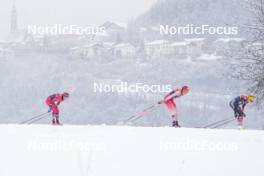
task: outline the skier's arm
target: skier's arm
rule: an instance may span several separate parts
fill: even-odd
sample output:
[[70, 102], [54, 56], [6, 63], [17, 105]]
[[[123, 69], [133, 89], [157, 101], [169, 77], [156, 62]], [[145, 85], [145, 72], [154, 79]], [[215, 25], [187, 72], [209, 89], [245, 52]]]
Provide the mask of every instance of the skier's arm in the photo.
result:
[[170, 92], [164, 97], [164, 101], [165, 101], [171, 98], [168, 98], [175, 93], [175, 90], [174, 90]]
[[244, 104], [243, 103], [242, 108], [243, 113], [246, 106], [246, 104]]
[[170, 98], [173, 99], [180, 97], [179, 95], [176, 95], [172, 97]]
[[57, 95], [56, 100], [55, 99], [54, 103], [57, 107], [62, 101], [62, 99], [61, 95]]
[[[167, 100], [172, 99], [179, 97], [178, 95], [172, 96], [175, 92], [176, 91], [173, 91], [169, 93], [164, 97], [165, 98], [157, 103], [160, 104], [161, 104], [166, 102]], [[171, 96], [171, 97], [170, 98], [170, 96]]]
[[[170, 92], [164, 97], [164, 101], [167, 101], [169, 99], [173, 99], [179, 97], [178, 95], [174, 95], [174, 94], [181, 89], [177, 88], [176, 89]], [[172, 96], [173, 95], [175, 96]]]
[[242, 95], [241, 98], [243, 100], [242, 109], [243, 113], [246, 105], [247, 99], [247, 97], [243, 95]]

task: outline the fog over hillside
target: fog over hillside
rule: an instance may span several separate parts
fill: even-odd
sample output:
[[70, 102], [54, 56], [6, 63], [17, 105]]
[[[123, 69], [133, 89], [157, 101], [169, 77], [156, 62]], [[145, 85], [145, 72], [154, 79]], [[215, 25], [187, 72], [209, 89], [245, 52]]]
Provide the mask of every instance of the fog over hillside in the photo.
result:
[[251, 15], [248, 9], [248, 4], [243, 0], [213, 0], [215, 1], [207, 0], [160, 0], [155, 4], [146, 12], [138, 17], [136, 21], [138, 25], [143, 26], [156, 26], [161, 24], [166, 25], [174, 25], [179, 26], [188, 24], [201, 25], [224, 26], [235, 26], [244, 27], [239, 29], [240, 35], [246, 35], [245, 30], [246, 24], [248, 24], [248, 21], [252, 19]]

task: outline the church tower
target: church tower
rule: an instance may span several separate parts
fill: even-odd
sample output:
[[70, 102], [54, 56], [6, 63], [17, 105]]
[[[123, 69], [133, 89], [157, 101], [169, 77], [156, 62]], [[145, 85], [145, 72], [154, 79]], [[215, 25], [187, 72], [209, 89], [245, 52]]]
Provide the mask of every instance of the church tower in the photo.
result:
[[13, 33], [17, 31], [17, 14], [16, 7], [17, 6], [13, 5], [11, 15], [11, 19], [10, 32]]

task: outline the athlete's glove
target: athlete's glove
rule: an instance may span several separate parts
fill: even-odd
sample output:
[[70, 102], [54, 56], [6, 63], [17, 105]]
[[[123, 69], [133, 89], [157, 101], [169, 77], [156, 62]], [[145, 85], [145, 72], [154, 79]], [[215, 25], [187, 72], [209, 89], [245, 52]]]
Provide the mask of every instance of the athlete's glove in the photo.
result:
[[58, 101], [57, 103], [57, 101], [53, 103], [57, 106], [61, 103]]
[[239, 113], [237, 111], [235, 114], [236, 119], [237, 118], [239, 117]]
[[162, 100], [158, 102], [158, 104], [162, 104], [166, 101]]
[[52, 112], [52, 106], [50, 106], [48, 112], [48, 113]]

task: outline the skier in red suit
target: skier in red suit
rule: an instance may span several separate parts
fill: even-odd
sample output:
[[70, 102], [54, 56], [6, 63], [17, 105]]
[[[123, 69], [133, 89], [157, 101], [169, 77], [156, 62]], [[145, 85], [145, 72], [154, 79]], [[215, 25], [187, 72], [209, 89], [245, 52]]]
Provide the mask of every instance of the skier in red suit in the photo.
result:
[[69, 98], [69, 93], [65, 92], [63, 94], [59, 94], [59, 93], [51, 95], [46, 99], [46, 104], [50, 107], [49, 112], [52, 112], [52, 118], [53, 116], [52, 123], [54, 125], [60, 125], [59, 118], [59, 111], [58, 107], [60, 103], [64, 101], [68, 98]]
[[177, 119], [177, 112], [176, 105], [174, 101], [174, 99], [175, 99], [187, 94], [189, 92], [189, 88], [188, 86], [184, 86], [180, 88], [176, 88], [172, 91], [167, 94], [164, 98], [164, 100], [160, 101], [159, 104], [165, 103], [168, 108], [172, 113], [172, 126], [175, 127], [180, 127], [180, 126]]

